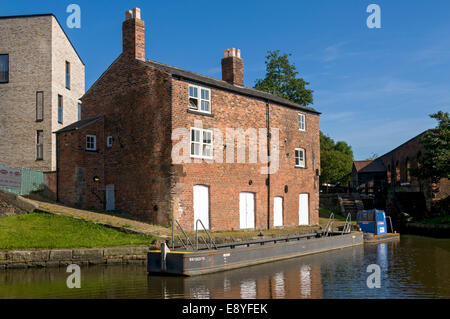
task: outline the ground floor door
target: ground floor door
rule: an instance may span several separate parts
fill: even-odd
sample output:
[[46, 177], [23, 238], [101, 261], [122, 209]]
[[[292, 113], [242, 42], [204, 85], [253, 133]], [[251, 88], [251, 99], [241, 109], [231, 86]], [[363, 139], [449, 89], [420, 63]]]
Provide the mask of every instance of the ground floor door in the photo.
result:
[[240, 228], [243, 229], [250, 229], [255, 228], [255, 198], [254, 193], [245, 192], [241, 192], [240, 195]]
[[[194, 231], [196, 227], [197, 220], [201, 220], [201, 221], [206, 229], [209, 229], [209, 187], [202, 185], [195, 185], [193, 190], [194, 218]], [[198, 229], [202, 229], [202, 228], [199, 222]]]
[[111, 185], [106, 185], [106, 210], [109, 211], [115, 210], [115, 194], [114, 185], [110, 184]]
[[278, 227], [283, 226], [283, 197], [275, 197], [274, 200], [274, 227]]
[[309, 194], [300, 194], [299, 197], [299, 225], [309, 225]]

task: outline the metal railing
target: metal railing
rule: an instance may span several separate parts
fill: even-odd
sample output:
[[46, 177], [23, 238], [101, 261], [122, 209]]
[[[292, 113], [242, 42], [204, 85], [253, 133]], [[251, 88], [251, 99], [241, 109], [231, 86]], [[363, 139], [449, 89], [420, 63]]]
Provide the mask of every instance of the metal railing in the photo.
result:
[[334, 213], [332, 212], [329, 217], [329, 219], [326, 226], [325, 227], [325, 231], [323, 233], [326, 238], [329, 234], [330, 230], [331, 230], [334, 223]]
[[392, 224], [392, 220], [390, 216], [386, 216], [386, 219], [389, 219], [390, 223], [391, 231], [391, 233], [394, 233], [393, 225]]
[[346, 233], [349, 233], [351, 230], [351, 214], [349, 214], [351, 213], [347, 214], [347, 217], [342, 231], [342, 235]]
[[211, 246], [211, 248], [209, 246], [206, 241], [203, 237], [201, 237], [208, 248], [209, 249], [211, 249], [214, 245], [215, 250], [217, 247], [215, 243], [210, 235], [208, 231], [205, 227], [203, 223], [200, 219], [197, 219], [196, 224], [196, 248], [198, 251], [199, 247], [198, 243], [199, 239], [198, 230], [199, 230], [198, 225], [200, 221], [200, 224], [207, 235], [209, 239]]
[[182, 227], [179, 223], [178, 220], [173, 220], [176, 222], [174, 223], [172, 220], [172, 249], [174, 249], [175, 242], [174, 241], [175, 237], [174, 233], [175, 229], [175, 224], [176, 224], [179, 229], [180, 229], [186, 240], [186, 245], [183, 241], [182, 239], [178, 234], [177, 236], [180, 241], [185, 248], [186, 249], [188, 249], [188, 244], [192, 247], [193, 251], [195, 249], [189, 237], [185, 232]]

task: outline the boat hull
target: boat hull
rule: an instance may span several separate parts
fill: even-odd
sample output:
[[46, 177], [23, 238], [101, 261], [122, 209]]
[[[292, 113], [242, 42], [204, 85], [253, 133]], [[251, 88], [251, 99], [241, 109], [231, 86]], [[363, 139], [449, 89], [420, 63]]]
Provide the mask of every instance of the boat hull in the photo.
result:
[[400, 240], [400, 234], [398, 233], [391, 233], [380, 235], [376, 235], [368, 233], [364, 233], [364, 242], [369, 244], [373, 243], [377, 243], [389, 241], [393, 241]]
[[267, 242], [246, 247], [222, 248], [217, 250], [197, 251], [175, 251], [167, 253], [164, 261], [160, 250], [156, 250], [148, 252], [148, 273], [154, 273], [176, 275], [191, 276], [217, 272], [284, 259], [292, 258], [315, 253], [325, 252], [331, 250], [354, 246], [363, 244], [363, 233], [359, 232], [355, 232], [349, 234], [309, 239], [303, 239], [285, 242]]

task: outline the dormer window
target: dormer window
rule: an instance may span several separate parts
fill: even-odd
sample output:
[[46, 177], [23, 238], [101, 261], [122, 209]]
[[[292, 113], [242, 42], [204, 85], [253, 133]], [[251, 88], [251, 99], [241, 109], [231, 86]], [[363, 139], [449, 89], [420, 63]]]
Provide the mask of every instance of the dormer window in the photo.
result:
[[189, 109], [205, 113], [211, 113], [211, 98], [210, 89], [205, 88], [198, 86], [193, 85], [189, 85]]

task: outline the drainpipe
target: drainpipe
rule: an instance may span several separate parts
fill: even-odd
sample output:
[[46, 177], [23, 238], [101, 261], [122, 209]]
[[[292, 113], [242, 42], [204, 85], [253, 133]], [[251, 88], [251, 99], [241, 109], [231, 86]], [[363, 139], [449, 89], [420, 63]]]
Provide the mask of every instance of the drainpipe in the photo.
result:
[[[268, 159], [270, 159], [270, 151], [271, 143], [270, 145], [271, 140], [270, 123], [270, 122], [269, 101], [267, 99], [266, 106], [266, 120], [267, 140], [267, 151]], [[270, 160], [268, 160], [267, 167], [268, 171], [267, 172], [267, 202], [267, 229], [270, 229]]]
[[59, 145], [58, 141], [59, 141], [60, 134], [56, 134], [56, 201], [59, 202], [59, 180], [60, 176], [59, 171], [59, 164], [58, 166], [59, 161], [59, 157], [58, 153], [59, 149]]

